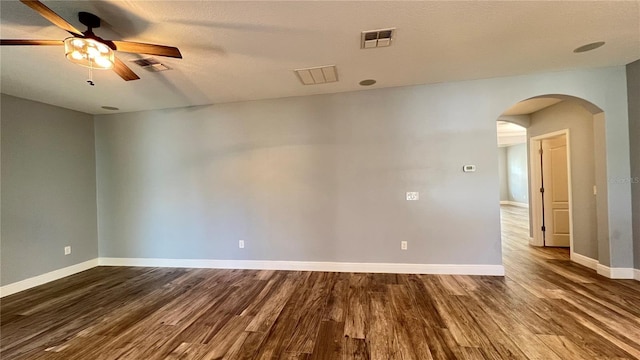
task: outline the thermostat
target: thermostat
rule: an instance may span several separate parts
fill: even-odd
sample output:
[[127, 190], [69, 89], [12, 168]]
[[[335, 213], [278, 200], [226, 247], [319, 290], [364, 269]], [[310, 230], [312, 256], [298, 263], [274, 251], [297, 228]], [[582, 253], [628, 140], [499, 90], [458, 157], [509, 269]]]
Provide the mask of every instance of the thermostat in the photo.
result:
[[476, 170], [476, 166], [474, 165], [464, 165], [463, 167], [463, 171], [466, 172], [475, 172]]

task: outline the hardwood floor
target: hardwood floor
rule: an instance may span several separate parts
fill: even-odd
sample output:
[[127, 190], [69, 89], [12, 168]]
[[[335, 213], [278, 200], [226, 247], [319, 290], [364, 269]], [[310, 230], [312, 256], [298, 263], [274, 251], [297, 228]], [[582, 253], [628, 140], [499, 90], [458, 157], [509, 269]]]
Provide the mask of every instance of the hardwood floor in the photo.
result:
[[607, 279], [586, 268], [569, 261], [567, 249], [532, 248], [527, 245], [527, 209], [506, 206], [503, 210], [503, 245], [507, 277], [414, 275], [152, 268], [100, 267], [2, 299], [0, 323], [0, 357], [4, 359], [389, 359], [640, 359], [640, 282]]

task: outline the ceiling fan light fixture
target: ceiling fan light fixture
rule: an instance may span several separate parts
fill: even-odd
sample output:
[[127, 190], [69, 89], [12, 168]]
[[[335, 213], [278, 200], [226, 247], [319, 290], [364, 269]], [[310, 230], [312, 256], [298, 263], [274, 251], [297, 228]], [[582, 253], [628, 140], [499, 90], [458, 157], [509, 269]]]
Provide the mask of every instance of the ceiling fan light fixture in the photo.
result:
[[104, 44], [93, 39], [87, 38], [70, 37], [64, 40], [65, 52], [66, 58], [73, 63], [90, 68], [106, 70], [114, 68], [115, 60], [113, 50]]

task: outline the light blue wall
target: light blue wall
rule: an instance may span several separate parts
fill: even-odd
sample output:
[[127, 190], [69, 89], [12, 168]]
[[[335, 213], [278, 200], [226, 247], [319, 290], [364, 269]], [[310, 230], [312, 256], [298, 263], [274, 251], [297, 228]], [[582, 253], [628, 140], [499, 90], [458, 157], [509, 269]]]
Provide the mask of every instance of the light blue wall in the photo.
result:
[[526, 144], [518, 144], [506, 148], [508, 187], [508, 200], [514, 202], [528, 204], [529, 200], [528, 179], [528, 168]]
[[528, 205], [529, 200], [528, 179], [528, 166], [526, 144], [518, 144], [515, 145], [500, 147], [498, 149], [499, 178], [500, 182], [500, 201], [505, 201], [519, 203]]
[[498, 147], [498, 169], [500, 185], [500, 201], [509, 201], [509, 189], [507, 167], [507, 147]]
[[[94, 137], [93, 119], [91, 115], [1, 94], [1, 166], [2, 176], [1, 191], [2, 211], [0, 216], [1, 258], [1, 284], [5, 285], [92, 259], [98, 258]], [[64, 246], [72, 246], [72, 255], [64, 255]]]
[[[403, 263], [450, 264], [501, 264], [497, 172], [495, 152], [495, 123], [457, 114], [455, 104], [462, 99], [469, 109], [484, 108], [484, 101], [468, 88], [446, 90], [447, 86], [421, 86], [250, 102], [101, 116], [96, 116], [96, 134], [100, 251], [104, 257], [132, 257]], [[419, 191], [420, 201], [406, 201], [406, 191]], [[464, 164], [476, 164], [476, 173], [463, 173]], [[407, 241], [411, 251], [401, 251], [400, 241]], [[238, 249], [239, 239], [245, 240], [245, 249]]]
[[[625, 67], [616, 67], [410, 87], [95, 117], [95, 154], [93, 126], [88, 115], [3, 95], [1, 132], [2, 285], [87, 260], [98, 255], [95, 222], [98, 218], [100, 256], [235, 259], [260, 259], [490, 264], [501, 264], [498, 207], [499, 186], [495, 139], [495, 119], [506, 109], [521, 100], [543, 94], [568, 94], [586, 99], [603, 108], [606, 114], [607, 176], [630, 179], [629, 125], [627, 113], [634, 105], [628, 103]], [[631, 184], [614, 183], [608, 188], [609, 206], [611, 267], [632, 267]], [[421, 202], [405, 202], [404, 191], [420, 191]], [[462, 164], [476, 164], [477, 173], [461, 174]], [[74, 256], [63, 257], [61, 248], [71, 241]], [[98, 216], [95, 210], [95, 165], [98, 172]], [[399, 240], [408, 240], [411, 251], [400, 251]], [[236, 248], [240, 237], [248, 242], [244, 252]]]
[[629, 180], [632, 188], [633, 210], [633, 226], [634, 242], [635, 268], [640, 270], [640, 59], [626, 66], [627, 72], [627, 76], [629, 116], [629, 135], [631, 147], [631, 177]]
[[[96, 116], [96, 137], [100, 254], [109, 257], [140, 257], [417, 263], [500, 264], [499, 187], [495, 121], [504, 110], [523, 99], [546, 94], [569, 94], [592, 102], [606, 111], [607, 117], [607, 168], [612, 176], [629, 176], [629, 150], [625, 68], [610, 68], [345, 93], [102, 116]], [[624, 267], [633, 262], [631, 232], [630, 189], [628, 185], [608, 188], [612, 205], [609, 211], [613, 266]], [[420, 202], [404, 200], [406, 191], [420, 191]], [[461, 170], [463, 164], [476, 164], [478, 172], [464, 174]], [[410, 252], [400, 250], [400, 240], [409, 241]], [[247, 241], [244, 251], [236, 246], [239, 239]]]

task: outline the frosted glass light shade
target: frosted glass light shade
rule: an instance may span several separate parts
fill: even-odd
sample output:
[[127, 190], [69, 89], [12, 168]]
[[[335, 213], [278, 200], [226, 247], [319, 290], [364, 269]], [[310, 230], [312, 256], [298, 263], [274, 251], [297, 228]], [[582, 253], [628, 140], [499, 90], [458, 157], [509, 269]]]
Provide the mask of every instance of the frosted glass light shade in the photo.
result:
[[103, 69], [105, 70], [114, 68], [114, 54], [111, 48], [104, 44], [92, 39], [84, 38], [71, 37], [64, 40], [65, 52], [66, 58], [70, 61], [79, 65], [96, 69]]

